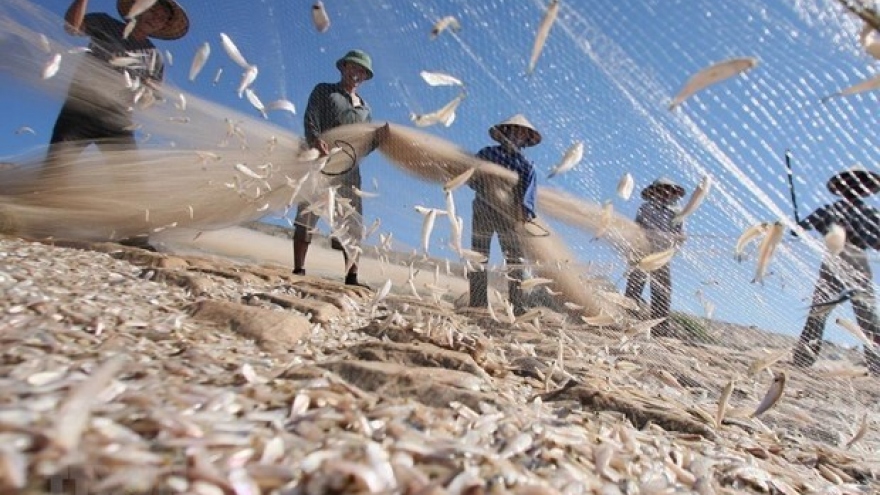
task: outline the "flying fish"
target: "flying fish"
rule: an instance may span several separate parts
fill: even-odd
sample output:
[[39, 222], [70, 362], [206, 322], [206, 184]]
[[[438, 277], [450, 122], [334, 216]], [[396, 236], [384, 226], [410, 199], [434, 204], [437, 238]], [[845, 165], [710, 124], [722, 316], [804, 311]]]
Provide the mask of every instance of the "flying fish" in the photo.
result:
[[753, 68], [758, 64], [758, 59], [751, 57], [744, 58], [735, 58], [723, 61], [703, 69], [692, 76], [680, 91], [673, 99], [669, 106], [669, 111], [673, 110], [688, 98], [694, 94], [710, 86], [749, 70]]
[[584, 143], [581, 141], [576, 141], [565, 152], [561, 160], [551, 171], [548, 176], [548, 179], [566, 172], [573, 168], [582, 160], [584, 152]]
[[534, 70], [538, 59], [543, 49], [545, 43], [558, 14], [559, 8], [559, 0], [551, 0], [547, 7], [543, 18], [538, 28], [527, 70], [527, 74], [531, 74]]

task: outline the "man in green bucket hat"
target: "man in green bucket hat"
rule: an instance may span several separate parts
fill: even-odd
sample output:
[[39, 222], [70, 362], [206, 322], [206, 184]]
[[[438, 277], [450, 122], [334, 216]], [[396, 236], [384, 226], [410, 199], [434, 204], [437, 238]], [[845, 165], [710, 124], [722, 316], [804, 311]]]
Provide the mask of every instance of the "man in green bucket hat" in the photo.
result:
[[[331, 146], [321, 138], [322, 134], [338, 126], [371, 121], [371, 110], [367, 103], [358, 93], [361, 83], [373, 78], [372, 60], [368, 54], [361, 50], [351, 50], [335, 62], [342, 78], [336, 83], [319, 83], [312, 89], [304, 117], [304, 130], [307, 147], [317, 150], [321, 156], [329, 155]], [[362, 226], [363, 209], [361, 197], [355, 194], [355, 188], [361, 189], [361, 176], [359, 167], [355, 166], [338, 178], [337, 197], [347, 199], [358, 215], [359, 219], [347, 219], [345, 227], [351, 241], [358, 242], [363, 237]], [[305, 260], [312, 237], [312, 233], [318, 221], [318, 215], [310, 211], [308, 203], [300, 203], [297, 211], [293, 244], [294, 254], [294, 274], [305, 275]], [[364, 286], [358, 279], [358, 265], [356, 256], [351, 257], [337, 238], [331, 240], [334, 249], [342, 250], [347, 269], [345, 284]]]

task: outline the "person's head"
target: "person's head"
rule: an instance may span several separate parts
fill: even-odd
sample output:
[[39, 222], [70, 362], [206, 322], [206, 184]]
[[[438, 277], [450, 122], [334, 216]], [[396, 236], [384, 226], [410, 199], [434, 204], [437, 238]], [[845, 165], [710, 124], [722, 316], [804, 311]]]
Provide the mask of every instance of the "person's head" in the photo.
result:
[[830, 178], [827, 185], [829, 191], [850, 201], [855, 200], [875, 194], [880, 191], [880, 173], [874, 172], [857, 165], [841, 172]]
[[349, 88], [356, 88], [360, 83], [373, 78], [372, 62], [371, 57], [365, 52], [361, 50], [351, 50], [336, 62], [336, 66], [340, 72], [343, 85]]
[[541, 142], [542, 136], [526, 118], [522, 114], [518, 114], [500, 123], [493, 126], [489, 129], [489, 134], [492, 139], [504, 145], [518, 149], [537, 145]]
[[684, 188], [668, 179], [661, 177], [644, 189], [641, 194], [642, 198], [647, 201], [665, 205], [669, 205], [673, 204], [683, 197], [686, 192]]
[[[135, 31], [145, 37], [168, 40], [173, 40], [181, 38], [188, 32], [189, 26], [188, 16], [179, 4], [174, 0], [158, 0], [149, 9], [137, 16]], [[117, 8], [121, 16], [126, 17], [134, 4], [136, 0], [118, 0]]]

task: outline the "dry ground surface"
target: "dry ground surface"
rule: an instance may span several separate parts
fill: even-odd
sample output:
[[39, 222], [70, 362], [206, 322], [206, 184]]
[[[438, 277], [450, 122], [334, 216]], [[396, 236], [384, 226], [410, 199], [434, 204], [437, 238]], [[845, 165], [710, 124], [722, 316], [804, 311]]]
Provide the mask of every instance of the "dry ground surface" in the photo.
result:
[[[449, 276], [437, 281], [449, 293], [413, 297], [395, 281], [390, 295], [378, 301], [375, 291], [349, 287], [314, 274], [341, 273], [339, 252], [315, 252], [309, 277], [293, 276], [287, 260], [221, 249], [222, 245], [163, 243], [161, 253], [110, 243], [0, 239], [0, 493], [191, 493], [196, 494], [401, 493], [412, 494], [551, 493], [877, 493], [880, 440], [871, 421], [877, 412], [878, 380], [866, 376], [857, 353], [829, 346], [816, 367], [803, 371], [788, 365], [791, 339], [741, 327], [690, 319], [702, 332], [678, 325], [678, 337], [657, 337], [631, 321], [590, 327], [574, 316], [548, 308], [519, 321], [453, 305], [465, 281]], [[765, 413], [754, 415], [776, 373], [787, 376], [783, 396]], [[385, 272], [364, 275], [374, 288], [407, 269], [390, 263]]]

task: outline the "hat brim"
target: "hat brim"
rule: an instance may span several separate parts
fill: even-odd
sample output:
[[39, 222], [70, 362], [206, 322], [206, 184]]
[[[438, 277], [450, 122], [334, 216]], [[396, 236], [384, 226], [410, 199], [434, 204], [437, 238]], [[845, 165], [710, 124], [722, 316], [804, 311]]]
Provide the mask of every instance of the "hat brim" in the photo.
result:
[[[183, 8], [174, 0], [159, 0], [150, 8], [154, 8], [161, 3], [168, 7], [172, 13], [171, 19], [160, 29], [149, 34], [150, 38], [166, 40], [174, 40], [182, 38], [188, 33], [189, 27], [189, 20], [187, 15]], [[117, 9], [120, 16], [124, 18], [128, 13], [136, 0], [117, 0]]]
[[652, 184], [644, 189], [641, 193], [642, 199], [649, 199], [658, 195], [661, 189], [665, 189], [666, 191], [670, 192], [672, 197], [680, 198], [684, 196], [686, 192], [682, 186], [670, 184]]
[[343, 57], [336, 62], [337, 69], [341, 72], [343, 64], [347, 62], [350, 62], [358, 65], [365, 69], [367, 73], [367, 80], [373, 79], [373, 71], [368, 67], [363, 64], [359, 61], [355, 59]]
[[489, 134], [492, 139], [503, 144], [506, 138], [514, 127], [526, 131], [526, 139], [522, 146], [527, 147], [535, 146], [541, 142], [542, 136], [534, 129], [524, 126], [513, 124], [498, 124], [489, 129]]
[[858, 196], [868, 196], [880, 192], [880, 174], [864, 170], [857, 170], [855, 171], [845, 171], [834, 176], [828, 181], [827, 186], [828, 190], [835, 195], [842, 196], [844, 192], [851, 192]]

